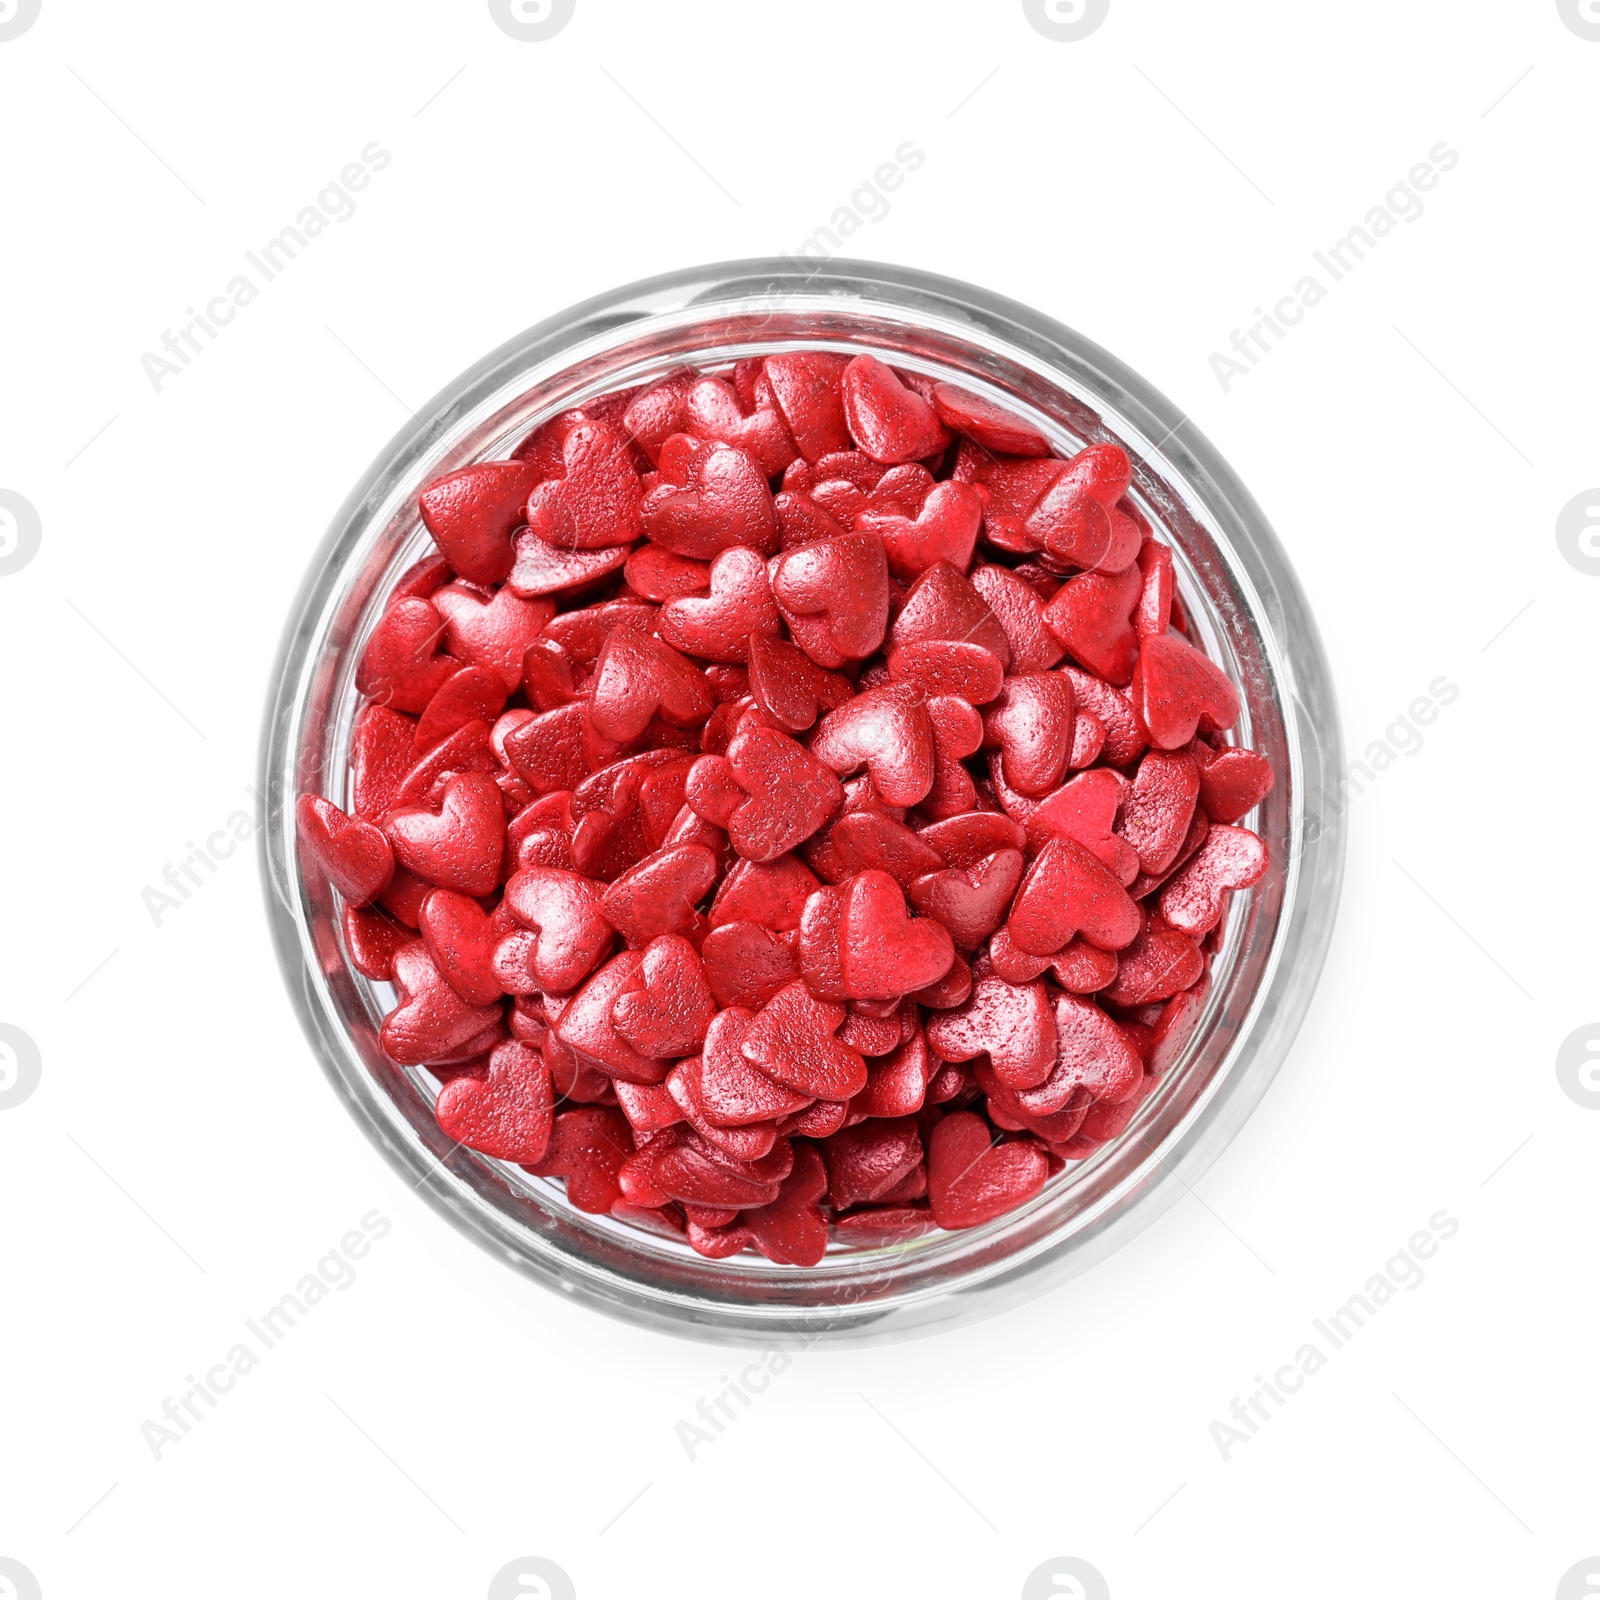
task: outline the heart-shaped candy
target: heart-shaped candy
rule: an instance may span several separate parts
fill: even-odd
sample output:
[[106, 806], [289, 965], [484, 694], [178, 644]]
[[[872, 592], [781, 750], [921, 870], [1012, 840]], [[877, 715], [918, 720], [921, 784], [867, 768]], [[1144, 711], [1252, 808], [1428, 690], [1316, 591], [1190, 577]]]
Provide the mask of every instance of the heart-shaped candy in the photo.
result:
[[851, 441], [845, 417], [840, 384], [848, 358], [831, 353], [816, 351], [794, 351], [766, 357], [763, 370], [778, 408], [804, 460], [813, 464], [831, 453], [850, 451]]
[[622, 416], [623, 430], [645, 453], [652, 466], [658, 463], [661, 450], [668, 438], [685, 430], [688, 419], [688, 395], [699, 380], [699, 373], [688, 367], [670, 373], [637, 393], [631, 398]]
[[770, 720], [789, 732], [803, 732], [815, 723], [819, 708], [831, 709], [846, 702], [854, 692], [847, 679], [821, 669], [806, 653], [785, 639], [753, 632], [748, 641], [749, 688], [756, 704]]
[[[574, 789], [589, 773], [584, 737], [588, 727], [587, 707], [582, 701], [559, 706], [516, 724], [503, 736], [503, 749], [512, 768], [539, 795]], [[538, 652], [529, 650], [530, 659]]]
[[745, 414], [733, 387], [720, 378], [704, 377], [689, 390], [686, 407], [687, 431], [703, 439], [723, 442], [742, 450], [756, 465], [762, 475], [769, 479], [780, 474], [797, 455], [797, 448], [778, 408], [758, 406]]
[[599, 968], [565, 1004], [555, 1028], [556, 1037], [571, 1048], [582, 1062], [613, 1077], [639, 1083], [658, 1083], [666, 1077], [668, 1064], [638, 1052], [616, 1029], [612, 1011], [621, 995], [640, 987], [643, 956], [639, 951], [623, 951]]
[[1113, 831], [1118, 811], [1129, 789], [1125, 779], [1109, 769], [1099, 768], [1079, 775], [1044, 799], [1033, 811], [1024, 824], [1029, 849], [1037, 853], [1051, 837], [1074, 839], [1091, 852], [1126, 886], [1139, 871], [1139, 859], [1132, 845]]
[[377, 820], [399, 803], [399, 791], [415, 760], [413, 720], [383, 704], [367, 705], [357, 718], [352, 732], [350, 789], [351, 813], [369, 821]]
[[711, 986], [719, 1005], [758, 1008], [799, 975], [795, 936], [781, 937], [753, 922], [730, 922], [709, 932], [699, 952]]
[[914, 515], [868, 508], [855, 516], [855, 531], [873, 533], [882, 540], [891, 571], [901, 579], [913, 579], [937, 561], [947, 561], [963, 572], [971, 563], [985, 504], [981, 491], [968, 484], [946, 482], [934, 485]]
[[[764, 1181], [733, 1171], [700, 1148], [680, 1142], [653, 1155], [652, 1174], [660, 1189], [672, 1199], [682, 1203], [729, 1206], [738, 1209], [766, 1204], [776, 1200], [780, 1191], [778, 1180]], [[737, 1232], [741, 1249], [748, 1241], [747, 1231], [740, 1228], [729, 1232]]]
[[848, 530], [847, 525], [816, 501], [811, 495], [796, 489], [785, 489], [774, 496], [773, 507], [778, 520], [781, 548], [786, 551], [804, 545], [845, 536]]
[[704, 1112], [713, 1122], [730, 1128], [764, 1123], [793, 1114], [811, 1104], [811, 1097], [779, 1084], [744, 1056], [741, 1049], [757, 1013], [743, 1007], [730, 1007], [718, 1013], [707, 1031], [697, 1070], [693, 1073]]
[[951, 430], [965, 435], [986, 450], [1005, 455], [1028, 457], [1044, 457], [1050, 454], [1050, 443], [1040, 432], [1008, 410], [988, 399], [969, 390], [947, 383], [935, 384], [932, 393], [933, 403], [941, 419]]
[[[1272, 765], [1257, 752], [1240, 747], [1226, 747], [1207, 760], [1201, 758], [1200, 775], [1200, 802], [1213, 823], [1236, 823], [1265, 798], [1273, 786], [1274, 776]], [[1192, 748], [1198, 752], [1205, 747], [1197, 745]]]
[[1001, 750], [1006, 783], [1026, 796], [1041, 796], [1056, 787], [1064, 774], [1073, 736], [1075, 708], [1071, 680], [1061, 673], [1049, 672], [1006, 678], [1001, 696], [983, 712], [984, 742]]
[[1135, 715], [1133, 702], [1129, 695], [1066, 662], [1059, 670], [1073, 683], [1075, 705], [1080, 713], [1087, 712], [1097, 719], [1103, 729], [1103, 743], [1099, 754], [1112, 766], [1125, 767], [1138, 757], [1150, 742]]
[[929, 697], [958, 697], [974, 707], [992, 701], [1001, 693], [1004, 682], [1004, 670], [999, 660], [987, 649], [974, 643], [929, 639], [896, 649], [888, 657], [890, 680], [914, 683]]
[[1090, 994], [1103, 989], [1115, 979], [1119, 965], [1119, 957], [1115, 953], [1101, 950], [1081, 938], [1076, 938], [1052, 958], [1050, 966], [1057, 983], [1069, 993]]
[[844, 1006], [817, 999], [803, 982], [786, 984], [757, 1014], [739, 1046], [744, 1057], [782, 1085], [818, 1099], [843, 1100], [860, 1091], [868, 1077], [862, 1056], [834, 1037], [845, 1016]]
[[430, 599], [446, 623], [445, 644], [449, 653], [459, 660], [493, 673], [511, 694], [523, 681], [523, 662], [528, 649], [554, 615], [555, 605], [547, 599], [520, 599], [507, 587], [501, 587], [486, 601], [478, 591], [463, 584], [452, 583], [437, 590]]
[[440, 687], [459, 668], [460, 662], [438, 652], [447, 626], [436, 607], [427, 599], [403, 598], [390, 605], [370, 636], [357, 665], [356, 687], [364, 697], [399, 712], [420, 713]]
[[1143, 641], [1132, 682], [1133, 703], [1143, 729], [1151, 743], [1164, 750], [1176, 750], [1191, 742], [1197, 730], [1209, 734], [1228, 731], [1240, 716], [1239, 696], [1219, 666], [1175, 634]]
[[944, 868], [917, 878], [907, 888], [907, 898], [920, 912], [939, 921], [948, 930], [957, 949], [973, 951], [1004, 922], [1025, 867], [1021, 850], [1003, 849], [966, 868]]
[[596, 663], [587, 715], [593, 727], [605, 739], [624, 742], [638, 738], [657, 714], [670, 725], [687, 728], [706, 719], [715, 703], [705, 675], [684, 656], [660, 640], [631, 628], [615, 628], [608, 634]]
[[564, 475], [535, 485], [528, 497], [526, 511], [528, 527], [543, 541], [563, 551], [592, 550], [630, 544], [644, 532], [641, 514], [642, 490], [628, 442], [616, 429], [602, 422], [585, 421], [568, 432], [562, 447]]
[[904, 887], [923, 875], [940, 870], [945, 863], [938, 851], [905, 825], [877, 812], [857, 811], [840, 818], [830, 832], [840, 879], [870, 869], [886, 872]]
[[726, 823], [730, 842], [740, 855], [752, 861], [769, 863], [809, 838], [837, 812], [842, 796], [837, 779], [818, 756], [776, 730], [753, 726], [743, 729], [729, 745], [726, 761], [731, 775], [746, 797], [732, 812]]
[[952, 1229], [977, 1226], [1019, 1206], [1044, 1186], [1049, 1170], [1045, 1152], [1034, 1140], [997, 1140], [981, 1117], [971, 1112], [955, 1112], [944, 1117], [933, 1130], [928, 1149], [928, 1194], [933, 1217], [941, 1228]]
[[1039, 1111], [1054, 1111], [1067, 1101], [1066, 1088], [1085, 1088], [1096, 1100], [1117, 1103], [1138, 1092], [1144, 1075], [1142, 1058], [1118, 1024], [1092, 1000], [1067, 993], [1057, 997], [1054, 1006], [1058, 1044], [1058, 1060], [1045, 1084], [1017, 1095], [1026, 1107], [1037, 1096]]
[[516, 1040], [506, 1040], [489, 1055], [487, 1077], [458, 1076], [442, 1088], [434, 1110], [441, 1129], [455, 1142], [497, 1159], [519, 1163], [541, 1161], [549, 1146], [552, 1122], [552, 1092], [550, 1074], [539, 1052]]
[[745, 1209], [742, 1221], [752, 1244], [768, 1260], [785, 1265], [812, 1267], [823, 1259], [829, 1236], [829, 1223], [817, 1204], [827, 1192], [828, 1182], [821, 1155], [812, 1145], [796, 1147], [794, 1169], [782, 1184], [778, 1198], [765, 1206]]
[[624, 575], [629, 588], [651, 601], [665, 602], [689, 596], [706, 594], [710, 587], [710, 564], [678, 555], [658, 545], [646, 543], [632, 550], [625, 564]]
[[970, 867], [999, 850], [1023, 848], [1024, 830], [1008, 817], [996, 812], [984, 811], [941, 820], [921, 830], [919, 837], [942, 855], [945, 865], [958, 868]]
[[700, 959], [691, 943], [682, 937], [669, 935], [656, 938], [644, 948], [638, 978], [642, 987], [622, 992], [612, 1005], [612, 1022], [619, 1035], [640, 1054], [656, 1058], [680, 1058], [700, 1048], [718, 1008]]
[[1051, 838], [1030, 866], [1017, 893], [1007, 925], [1010, 940], [1023, 952], [1036, 955], [1052, 954], [1062, 948], [1078, 932], [1099, 948], [1118, 951], [1130, 943], [1139, 932], [1141, 913], [1138, 905], [1099, 859], [1073, 838]]
[[1197, 939], [1210, 932], [1220, 922], [1228, 892], [1252, 887], [1264, 877], [1268, 863], [1267, 849], [1259, 837], [1249, 830], [1227, 825], [1211, 827], [1198, 851], [1166, 882], [1157, 901], [1160, 916], [1175, 929]]
[[[506, 884], [505, 902], [526, 933], [509, 937], [496, 953], [496, 972], [503, 980], [518, 969], [530, 980], [532, 989], [555, 994], [566, 994], [584, 980], [613, 942], [613, 929], [601, 910], [601, 888], [579, 873], [535, 866], [515, 873]], [[506, 986], [513, 992], [532, 992], [529, 988]]]
[[1144, 756], [1124, 803], [1117, 832], [1138, 852], [1140, 871], [1159, 876], [1171, 866], [1188, 833], [1202, 781], [1196, 763], [1187, 753], [1152, 750]]
[[516, 597], [533, 598], [552, 595], [591, 584], [623, 568], [629, 556], [626, 545], [592, 549], [567, 549], [550, 544], [526, 527], [513, 536], [513, 564], [505, 587]]
[[1175, 593], [1175, 575], [1173, 555], [1170, 547], [1153, 538], [1145, 538], [1137, 562], [1142, 581], [1140, 597], [1133, 616], [1134, 629], [1141, 640], [1151, 637], [1162, 637], [1168, 632]]
[[921, 692], [914, 685], [892, 684], [862, 693], [830, 713], [819, 724], [810, 747], [815, 756], [836, 773], [844, 776], [866, 766], [878, 795], [891, 805], [914, 806], [926, 796], [933, 783], [935, 753], [933, 731]]
[[491, 723], [498, 717], [507, 697], [507, 688], [498, 673], [482, 667], [466, 666], [444, 681], [421, 713], [414, 734], [414, 748], [420, 754], [429, 751], [462, 727], [476, 721]]
[[941, 923], [929, 917], [910, 917], [900, 886], [885, 872], [871, 869], [858, 873], [848, 884], [840, 923], [839, 944], [844, 989], [852, 998], [891, 1000], [933, 984], [949, 970], [955, 956], [951, 935]]
[[493, 970], [494, 951], [504, 931], [474, 899], [449, 890], [434, 889], [423, 899], [418, 925], [439, 972], [471, 1006], [490, 1006], [506, 992]]
[[1066, 582], [1044, 609], [1045, 621], [1076, 662], [1110, 683], [1122, 685], [1131, 681], [1139, 642], [1130, 618], [1142, 592], [1142, 577], [1136, 565], [1120, 573], [1084, 572]]
[[932, 404], [902, 382], [894, 370], [872, 356], [860, 355], [849, 362], [840, 378], [844, 414], [851, 435], [863, 452], [879, 463], [893, 464], [923, 460], [945, 449], [951, 439]]
[[549, 1145], [541, 1161], [526, 1164], [537, 1176], [564, 1177], [567, 1198], [578, 1210], [593, 1214], [606, 1214], [623, 1199], [617, 1176], [634, 1147], [627, 1120], [614, 1107], [584, 1106], [561, 1112], [554, 1118]]
[[851, 1112], [869, 1118], [910, 1116], [922, 1108], [930, 1079], [941, 1064], [930, 1055], [922, 1030], [918, 1028], [908, 1040], [892, 1053], [868, 1064], [868, 1084], [850, 1101]]
[[704, 922], [696, 908], [715, 882], [719, 871], [715, 854], [705, 846], [690, 844], [660, 850], [627, 869], [608, 886], [601, 899], [601, 911], [630, 947], [642, 948], [666, 935], [684, 935], [703, 928]]
[[997, 1078], [1010, 1089], [1030, 1088], [1044, 1081], [1057, 1058], [1056, 1028], [1049, 997], [1042, 982], [1012, 984], [995, 977], [979, 978], [967, 1003], [928, 1019], [925, 1030], [929, 1047], [940, 1059], [960, 1063], [986, 1053]]
[[422, 940], [403, 945], [393, 956], [392, 980], [401, 1002], [385, 1017], [380, 1030], [380, 1044], [389, 1059], [405, 1065], [439, 1060], [501, 1025], [500, 1008], [470, 1005], [441, 975]]
[[1010, 644], [1001, 625], [968, 580], [949, 562], [939, 561], [928, 567], [914, 582], [896, 618], [889, 639], [896, 650], [924, 641], [937, 640], [976, 644], [991, 652], [1005, 667], [1010, 665]]
[[342, 923], [346, 947], [352, 965], [363, 975], [376, 981], [387, 982], [392, 979], [394, 954], [412, 938], [408, 931], [380, 912], [347, 904], [344, 909]]
[[714, 929], [732, 922], [752, 922], [771, 931], [798, 930], [805, 901], [818, 886], [817, 878], [798, 857], [786, 852], [769, 862], [757, 862], [746, 859], [736, 860], [726, 873], [709, 913], [709, 926]]
[[405, 806], [388, 814], [383, 825], [398, 862], [427, 883], [469, 895], [487, 895], [498, 886], [505, 831], [505, 807], [500, 791], [493, 778], [481, 773], [462, 773], [447, 779], [439, 812]]
[[659, 638], [677, 649], [711, 661], [742, 663], [748, 659], [751, 634], [774, 636], [780, 631], [780, 616], [772, 598], [765, 561], [754, 550], [738, 547], [722, 551], [709, 567], [710, 595], [673, 599], [663, 606], [658, 621]]
[[1017, 676], [1043, 671], [1055, 666], [1064, 654], [1064, 647], [1045, 621], [1046, 603], [1030, 585], [1008, 569], [992, 565], [980, 565], [970, 576], [971, 585], [998, 621], [1008, 640], [1011, 650], [1011, 669]]
[[831, 660], [821, 659], [802, 629], [795, 639], [820, 666], [835, 666], [843, 659], [863, 659], [881, 645], [887, 625], [889, 602], [888, 568], [882, 543], [872, 535], [850, 533], [788, 549], [772, 566], [771, 588], [778, 605], [794, 631], [794, 619], [814, 619], [835, 654]]
[[1134, 566], [1142, 537], [1138, 524], [1120, 510], [1104, 506], [1100, 500], [1065, 477], [1050, 488], [1024, 522], [1024, 534], [1062, 568], [1080, 567], [1107, 572], [1122, 572]]
[[395, 862], [390, 843], [381, 830], [368, 822], [349, 815], [321, 796], [301, 795], [296, 804], [296, 831], [299, 842], [350, 904], [363, 905], [379, 896], [392, 878]]
[[432, 482], [418, 498], [421, 518], [454, 571], [469, 582], [487, 585], [497, 584], [507, 576], [512, 565], [511, 532], [524, 521], [524, 506], [539, 476], [538, 469], [522, 461], [479, 463]]
[[892, 1119], [881, 1119], [847, 1128], [830, 1138], [824, 1149], [830, 1202], [837, 1209], [882, 1198], [923, 1161], [924, 1152], [916, 1121], [911, 1115]]
[[1138, 937], [1120, 954], [1116, 979], [1102, 991], [1105, 999], [1118, 1006], [1137, 1007], [1168, 999], [1196, 983], [1204, 972], [1204, 957], [1194, 940], [1163, 923], [1159, 918], [1149, 918]]
[[[709, 561], [726, 548], [744, 546], [769, 556], [778, 549], [778, 526], [766, 477], [745, 452], [728, 444], [707, 442], [680, 435], [669, 441], [663, 452], [663, 480], [644, 498], [642, 516], [644, 533], [655, 543], [690, 559]], [[669, 466], [681, 476], [681, 483], [667, 478]]]

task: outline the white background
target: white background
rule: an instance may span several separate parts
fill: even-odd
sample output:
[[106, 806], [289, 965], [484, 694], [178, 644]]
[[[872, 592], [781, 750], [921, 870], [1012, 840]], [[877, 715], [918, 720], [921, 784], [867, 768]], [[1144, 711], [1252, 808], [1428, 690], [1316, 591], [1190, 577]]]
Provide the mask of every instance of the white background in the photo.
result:
[[[1600, 48], [1564, 26], [1555, 4], [1112, 0], [1109, 21], [1078, 44], [1043, 38], [1017, 4], [588, 0], [548, 43], [515, 42], [482, 3], [237, 6], [46, 0], [36, 25], [0, 47], [4, 212], [0, 483], [38, 508], [40, 554], [0, 582], [7, 888], [0, 1018], [37, 1041], [41, 1086], [0, 1118], [0, 1555], [26, 1565], [45, 1596], [480, 1596], [513, 1557], [543, 1555], [595, 1596], [1015, 1595], [1049, 1557], [1092, 1561], [1116, 1597], [1553, 1596], [1564, 1572], [1597, 1550], [1594, 1221], [1600, 1119], [1558, 1086], [1557, 1046], [1596, 1014], [1594, 625], [1600, 580], [1563, 560], [1554, 535], [1560, 508], [1597, 482], [1594, 157]], [[1254, 489], [1306, 585], [1334, 667], [1351, 756], [1444, 674], [1460, 696], [1352, 805], [1345, 901], [1331, 958], [1302, 1038], [1259, 1112], [1198, 1189], [1106, 1265], [1011, 1315], [918, 1343], [803, 1357], [693, 1463], [673, 1432], [730, 1369], [731, 1352], [634, 1330], [540, 1291], [465, 1244], [366, 1146], [302, 1043], [268, 946], [253, 844], [155, 927], [140, 891], [248, 801], [270, 668], [289, 601], [334, 509], [411, 408], [518, 330], [606, 286], [686, 264], [795, 248], [907, 139], [927, 156], [849, 253], [942, 271], [1040, 307], [1116, 352], [1187, 411]], [[394, 1224], [360, 1269], [159, 1463], [139, 1430], [373, 1207]], [[1225, 395], [1208, 359], [1443, 140], [1460, 163], [1287, 340]], [[1442, 1207], [1461, 1224], [1426, 1270], [1226, 1463], [1207, 1430]], [[358, 202], [158, 395], [140, 362], [372, 140], [393, 154]]]

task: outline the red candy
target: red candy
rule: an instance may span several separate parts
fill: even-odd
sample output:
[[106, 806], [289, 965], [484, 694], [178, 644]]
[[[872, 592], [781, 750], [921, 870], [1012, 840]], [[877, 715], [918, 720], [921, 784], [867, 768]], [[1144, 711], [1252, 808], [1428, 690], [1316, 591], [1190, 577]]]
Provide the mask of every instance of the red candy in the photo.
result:
[[868, 1249], [992, 1221], [1033, 1199], [1054, 1172], [1121, 1134], [1198, 1024], [1227, 904], [1265, 876], [1267, 849], [1241, 822], [1271, 790], [1274, 771], [1261, 754], [1223, 742], [1241, 713], [1238, 692], [1187, 633], [1172, 554], [1131, 499], [1132, 463], [1111, 443], [1059, 460], [1043, 432], [980, 393], [896, 369], [877, 356], [798, 350], [707, 373], [686, 368], [546, 421], [508, 461], [473, 464], [427, 486], [418, 510], [439, 551], [404, 574], [360, 655], [347, 810], [315, 793], [296, 802], [303, 864], [337, 891], [350, 964], [397, 995], [379, 1036], [390, 1059], [438, 1079], [437, 1120], [451, 1141], [565, 1184], [568, 1200], [723, 1258], [750, 1249], [783, 1266], [814, 1266], [831, 1244]]

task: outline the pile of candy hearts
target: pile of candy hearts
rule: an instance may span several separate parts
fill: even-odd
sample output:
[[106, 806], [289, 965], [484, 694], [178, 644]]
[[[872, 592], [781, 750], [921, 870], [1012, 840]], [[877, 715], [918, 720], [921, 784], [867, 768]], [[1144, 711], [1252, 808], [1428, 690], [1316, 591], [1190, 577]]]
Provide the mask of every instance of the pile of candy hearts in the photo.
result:
[[547, 421], [507, 460], [475, 464], [426, 486], [419, 509], [438, 551], [401, 578], [361, 657], [347, 810], [309, 793], [296, 806], [301, 857], [339, 892], [349, 961], [399, 996], [380, 1033], [387, 1056], [438, 1080], [438, 1124], [456, 1143], [564, 1182], [571, 1205], [678, 1238], [709, 1257], [754, 1250], [781, 1264], [814, 1265], [829, 1245], [876, 1245], [998, 1218], [1122, 1130], [1194, 1029], [1227, 900], [1266, 872], [1263, 842], [1238, 823], [1272, 786], [1268, 761], [1225, 740], [1241, 709], [1230, 680], [1194, 643], [1174, 586], [1174, 560], [1129, 499], [1129, 458], [1104, 442], [1062, 460], [1037, 429], [982, 396], [859, 356], [803, 348], [606, 395]]

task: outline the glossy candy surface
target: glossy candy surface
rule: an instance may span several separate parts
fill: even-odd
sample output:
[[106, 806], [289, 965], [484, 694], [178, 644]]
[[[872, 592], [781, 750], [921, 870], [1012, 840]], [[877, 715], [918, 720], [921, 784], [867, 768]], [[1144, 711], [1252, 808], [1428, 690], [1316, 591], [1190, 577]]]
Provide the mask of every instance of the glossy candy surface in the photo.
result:
[[350, 964], [397, 996], [379, 1037], [390, 1059], [438, 1079], [437, 1119], [451, 1141], [563, 1183], [572, 1206], [677, 1237], [708, 1258], [753, 1251], [787, 1267], [814, 1265], [830, 1245], [867, 1249], [1000, 1218], [1127, 1126], [1196, 1023], [1228, 904], [1267, 872], [1267, 847], [1242, 822], [1273, 785], [1268, 761], [1226, 740], [1241, 714], [1238, 691], [1183, 630], [1172, 555], [1129, 496], [1133, 464], [1108, 442], [1057, 458], [1044, 431], [988, 396], [899, 369], [878, 356], [798, 350], [703, 373], [686, 369], [547, 421], [507, 461], [476, 464], [427, 486], [418, 508], [439, 552], [404, 575], [361, 653], [347, 808], [307, 793], [295, 811], [302, 864], [340, 895]]

